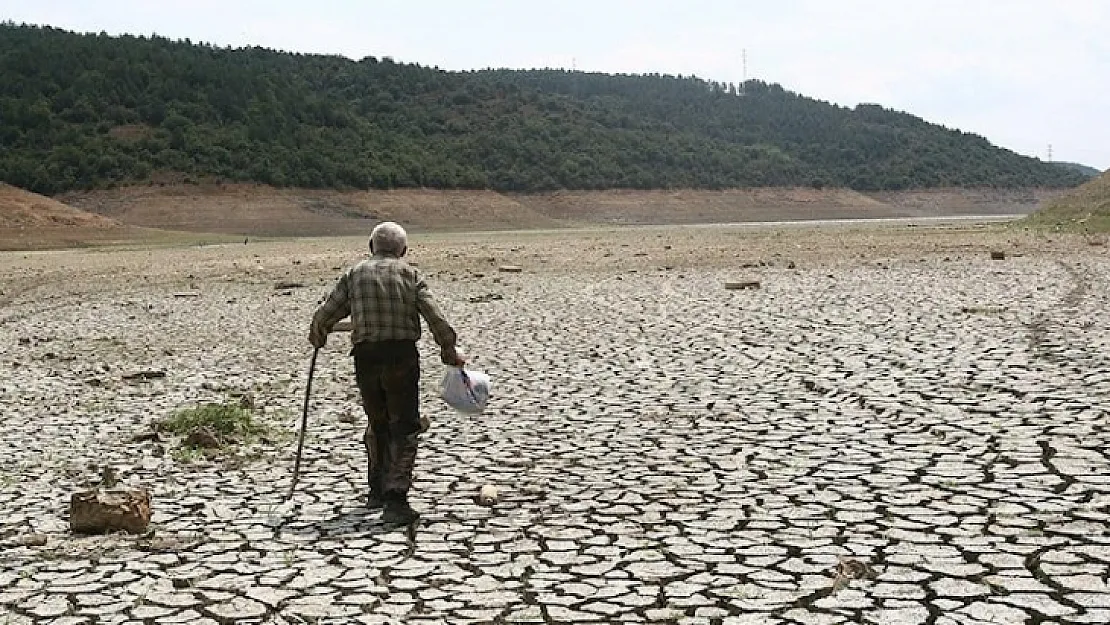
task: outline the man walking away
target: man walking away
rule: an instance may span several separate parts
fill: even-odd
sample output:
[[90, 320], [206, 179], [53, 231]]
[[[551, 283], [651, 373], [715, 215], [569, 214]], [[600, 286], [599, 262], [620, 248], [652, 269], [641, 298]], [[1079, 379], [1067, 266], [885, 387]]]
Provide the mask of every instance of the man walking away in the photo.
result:
[[368, 458], [369, 508], [384, 507], [382, 518], [386, 523], [409, 524], [419, 518], [408, 502], [420, 431], [419, 400], [420, 363], [417, 342], [421, 334], [420, 316], [424, 318], [440, 350], [441, 361], [446, 365], [461, 366], [466, 362], [456, 351], [456, 333], [440, 311], [418, 271], [402, 259], [407, 251], [407, 235], [401, 225], [385, 221], [373, 228], [369, 244], [372, 257], [348, 269], [313, 316], [308, 339], [315, 348], [323, 347], [333, 326], [344, 317], [351, 316], [353, 350], [356, 378], [369, 424], [364, 437]]

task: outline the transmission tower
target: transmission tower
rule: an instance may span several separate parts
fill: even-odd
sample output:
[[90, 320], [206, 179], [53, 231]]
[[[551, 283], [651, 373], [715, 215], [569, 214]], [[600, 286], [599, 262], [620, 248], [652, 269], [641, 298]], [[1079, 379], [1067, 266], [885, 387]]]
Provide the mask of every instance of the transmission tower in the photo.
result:
[[746, 96], [747, 68], [747, 60], [746, 49], [742, 49], [742, 81], [739, 96]]

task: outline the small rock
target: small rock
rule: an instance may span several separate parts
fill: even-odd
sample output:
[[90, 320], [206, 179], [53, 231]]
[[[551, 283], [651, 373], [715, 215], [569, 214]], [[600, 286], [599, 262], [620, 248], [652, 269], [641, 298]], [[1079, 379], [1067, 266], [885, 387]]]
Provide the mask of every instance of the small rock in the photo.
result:
[[284, 291], [292, 289], [304, 288], [305, 284], [300, 282], [286, 281], [279, 281], [274, 284], [274, 290], [279, 291]]
[[116, 469], [110, 465], [104, 465], [101, 470], [101, 475], [100, 484], [106, 488], [113, 488], [119, 483], [119, 475]]
[[852, 579], [875, 579], [876, 573], [871, 566], [859, 560], [850, 558], [845, 558], [840, 561], [836, 568], [837, 575]]
[[44, 534], [32, 533], [20, 537], [15, 540], [15, 544], [19, 546], [30, 547], [39, 547], [46, 546], [48, 542], [48, 537]]
[[505, 273], [520, 273], [524, 270], [522, 267], [513, 265], [502, 265], [498, 267], [498, 271]]
[[1006, 255], [1004, 251], [990, 251], [990, 256], [991, 260], [1006, 260]]
[[254, 396], [250, 392], [246, 392], [238, 396], [238, 402], [239, 407], [245, 410], [254, 410], [256, 403]]
[[147, 442], [162, 442], [162, 439], [157, 431], [149, 431], [147, 432], [142, 432], [133, 436], [130, 441], [136, 443]]
[[481, 487], [477, 496], [476, 497], [476, 501], [480, 506], [490, 507], [498, 503], [500, 492], [499, 488], [493, 485], [488, 484]]
[[218, 436], [210, 429], [206, 427], [200, 427], [193, 430], [188, 436], [185, 441], [185, 445], [191, 447], [201, 449], [213, 449], [221, 447], [221, 442]]

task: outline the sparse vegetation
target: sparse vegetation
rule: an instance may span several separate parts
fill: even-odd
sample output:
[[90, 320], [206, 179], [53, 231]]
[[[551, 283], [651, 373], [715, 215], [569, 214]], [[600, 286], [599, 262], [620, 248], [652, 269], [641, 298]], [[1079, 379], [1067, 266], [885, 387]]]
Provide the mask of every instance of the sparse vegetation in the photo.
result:
[[251, 411], [235, 403], [209, 403], [200, 406], [181, 410], [172, 416], [155, 424], [155, 429], [182, 437], [182, 442], [173, 452], [174, 458], [185, 463], [222, 454], [242, 445], [251, 443], [272, 433], [271, 427], [254, 419]]
[[[1022, 226], [1045, 227], [1067, 232], [1088, 233], [1110, 233], [1110, 173], [1106, 173], [1074, 190], [1048, 203], [1044, 208], [1018, 223]], [[1092, 245], [1098, 245], [1103, 238], [1096, 236], [1091, 238]]]
[[266, 428], [254, 421], [249, 411], [237, 405], [229, 403], [217, 404], [212, 403], [193, 408], [182, 410], [159, 424], [160, 430], [180, 435], [186, 435], [199, 428], [207, 428], [219, 435], [227, 437], [247, 436], [261, 433]]

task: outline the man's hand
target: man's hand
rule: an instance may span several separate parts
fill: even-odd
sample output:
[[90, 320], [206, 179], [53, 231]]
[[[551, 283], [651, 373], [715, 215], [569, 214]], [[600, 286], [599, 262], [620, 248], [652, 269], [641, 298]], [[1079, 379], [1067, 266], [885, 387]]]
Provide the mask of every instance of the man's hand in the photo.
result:
[[446, 346], [441, 349], [441, 362], [445, 365], [450, 366], [461, 367], [465, 365], [466, 359], [456, 351], [455, 347], [451, 346]]
[[322, 333], [313, 328], [310, 332], [308, 338], [309, 341], [315, 349], [321, 349], [326, 345], [327, 339], [327, 333]]

